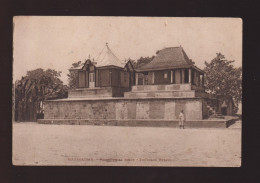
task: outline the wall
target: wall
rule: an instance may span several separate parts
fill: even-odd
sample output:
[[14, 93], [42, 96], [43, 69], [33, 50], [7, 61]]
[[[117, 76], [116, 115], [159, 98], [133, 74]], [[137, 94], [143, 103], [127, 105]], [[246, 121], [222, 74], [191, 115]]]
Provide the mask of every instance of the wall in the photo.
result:
[[45, 107], [44, 118], [47, 119], [155, 119], [176, 120], [181, 110], [184, 110], [186, 120], [198, 120], [202, 119], [202, 99], [145, 99], [141, 100], [129, 99], [117, 99], [105, 100], [99, 99], [101, 100], [90, 100], [58, 101], [60, 100], [52, 101], [45, 101]]
[[129, 72], [124, 71], [120, 71], [120, 77], [121, 81], [120, 82], [120, 86], [126, 88], [130, 88], [130, 76]]
[[110, 87], [103, 87], [101, 88], [88, 88], [76, 89], [72, 89], [68, 91], [68, 98], [89, 98], [106, 97], [112, 97], [112, 88]]
[[171, 84], [169, 85], [149, 85], [135, 86], [137, 85], [133, 86], [132, 87], [132, 91], [147, 91], [145, 90], [151, 91], [164, 90], [168, 91], [175, 90], [182, 90], [180, 91], [187, 90], [191, 90], [191, 84]]
[[121, 82], [120, 74], [120, 70], [114, 69], [110, 69], [111, 71], [112, 77], [111, 75], [112, 79], [112, 85], [111, 86], [121, 87], [120, 86], [120, 80]]
[[110, 73], [109, 69], [100, 69], [99, 72], [100, 85], [101, 87], [110, 86]]
[[87, 87], [86, 86], [86, 71], [79, 71], [78, 76], [79, 84], [79, 88]]
[[[171, 82], [171, 77], [170, 79], [171, 75], [171, 73], [168, 69], [168, 71], [155, 71], [154, 74], [154, 78], [155, 76], [154, 80], [154, 84], [170, 84]], [[164, 73], [167, 73], [167, 78], [164, 78]]]

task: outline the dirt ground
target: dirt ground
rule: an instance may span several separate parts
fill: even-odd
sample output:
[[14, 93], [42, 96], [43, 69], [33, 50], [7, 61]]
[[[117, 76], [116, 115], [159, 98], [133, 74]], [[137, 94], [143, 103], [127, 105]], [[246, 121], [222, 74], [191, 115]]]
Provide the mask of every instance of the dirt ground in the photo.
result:
[[195, 166], [236, 167], [241, 165], [241, 120], [226, 129], [185, 129], [149, 127], [124, 127], [72, 125], [51, 125], [32, 123], [13, 123], [13, 165], [66, 165], [89, 166], [97, 165], [108, 166]]

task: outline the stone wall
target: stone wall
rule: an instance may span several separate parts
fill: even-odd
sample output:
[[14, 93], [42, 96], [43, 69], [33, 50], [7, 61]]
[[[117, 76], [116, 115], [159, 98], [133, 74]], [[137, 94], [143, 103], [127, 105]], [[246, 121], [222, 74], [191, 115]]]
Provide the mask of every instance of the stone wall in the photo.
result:
[[132, 91], [163, 91], [161, 90], [170, 91], [178, 90], [182, 91], [191, 90], [191, 84], [172, 84], [168, 85], [139, 85], [135, 86], [137, 85], [132, 86], [131, 92]]
[[68, 98], [89, 98], [106, 97], [112, 97], [112, 88], [110, 87], [104, 87], [100, 88], [85, 88], [79, 89], [81, 88], [75, 89], [73, 89], [69, 90], [68, 94]]
[[114, 119], [118, 120], [127, 119], [153, 119], [172, 120], [176, 120], [181, 110], [184, 110], [186, 120], [202, 120], [202, 99], [194, 99], [189, 99], [125, 99], [116, 99], [82, 100], [61, 100], [45, 101], [45, 105], [44, 118], [47, 119]]

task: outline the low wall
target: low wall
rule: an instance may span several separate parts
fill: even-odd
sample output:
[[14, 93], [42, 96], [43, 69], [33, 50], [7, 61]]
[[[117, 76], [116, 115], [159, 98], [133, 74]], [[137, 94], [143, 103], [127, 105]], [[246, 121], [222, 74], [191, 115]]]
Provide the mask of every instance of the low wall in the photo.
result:
[[[40, 119], [39, 118], [38, 123], [42, 124], [67, 125], [87, 125], [108, 126], [122, 126], [135, 127], [139, 126], [142, 127], [179, 127], [179, 124], [177, 120], [103, 120], [94, 120], [74, 119], [65, 119], [67, 120], [61, 119]], [[230, 122], [226, 120], [194, 120], [192, 121], [188, 121], [184, 122], [185, 128], [227, 128], [230, 124]]]
[[129, 88], [117, 87], [96, 87], [94, 88], [81, 88], [73, 89], [69, 90], [68, 94], [68, 98], [99, 98], [116, 97], [123, 97], [125, 92], [129, 91]]
[[150, 97], [159, 98], [179, 98], [177, 97], [186, 98], [190, 98], [195, 97], [195, 91], [189, 90], [191, 91], [159, 91], [135, 92], [125, 92], [124, 97], [127, 98], [152, 98]]
[[150, 119], [173, 120], [177, 120], [179, 114], [181, 110], [184, 110], [186, 120], [202, 120], [202, 103], [203, 99], [195, 98], [178, 98], [180, 99], [172, 98], [167, 99], [165, 98], [157, 99], [159, 98], [143, 99], [127, 99], [123, 98], [119, 99], [112, 98], [110, 99], [98, 99], [92, 100], [88, 99], [76, 100], [59, 100], [45, 101], [44, 116], [45, 119], [109, 119], [121, 120], [132, 119]]
[[131, 92], [132, 91], [162, 91], [162, 90], [166, 91], [181, 90], [179, 91], [191, 90], [191, 84], [169, 84], [165, 85], [136, 85], [132, 86]]
[[90, 98], [105, 97], [112, 97], [112, 88], [110, 87], [105, 87], [103, 88], [81, 88], [73, 89], [69, 90], [68, 94], [68, 98], [82, 98], [80, 97], [84, 98], [86, 97]]

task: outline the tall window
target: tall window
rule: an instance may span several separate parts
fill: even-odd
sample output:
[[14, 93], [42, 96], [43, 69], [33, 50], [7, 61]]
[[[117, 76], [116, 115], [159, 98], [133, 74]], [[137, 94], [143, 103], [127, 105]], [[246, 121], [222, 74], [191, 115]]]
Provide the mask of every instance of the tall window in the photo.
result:
[[168, 74], [166, 70], [164, 73], [164, 79], [167, 79], [168, 78]]

